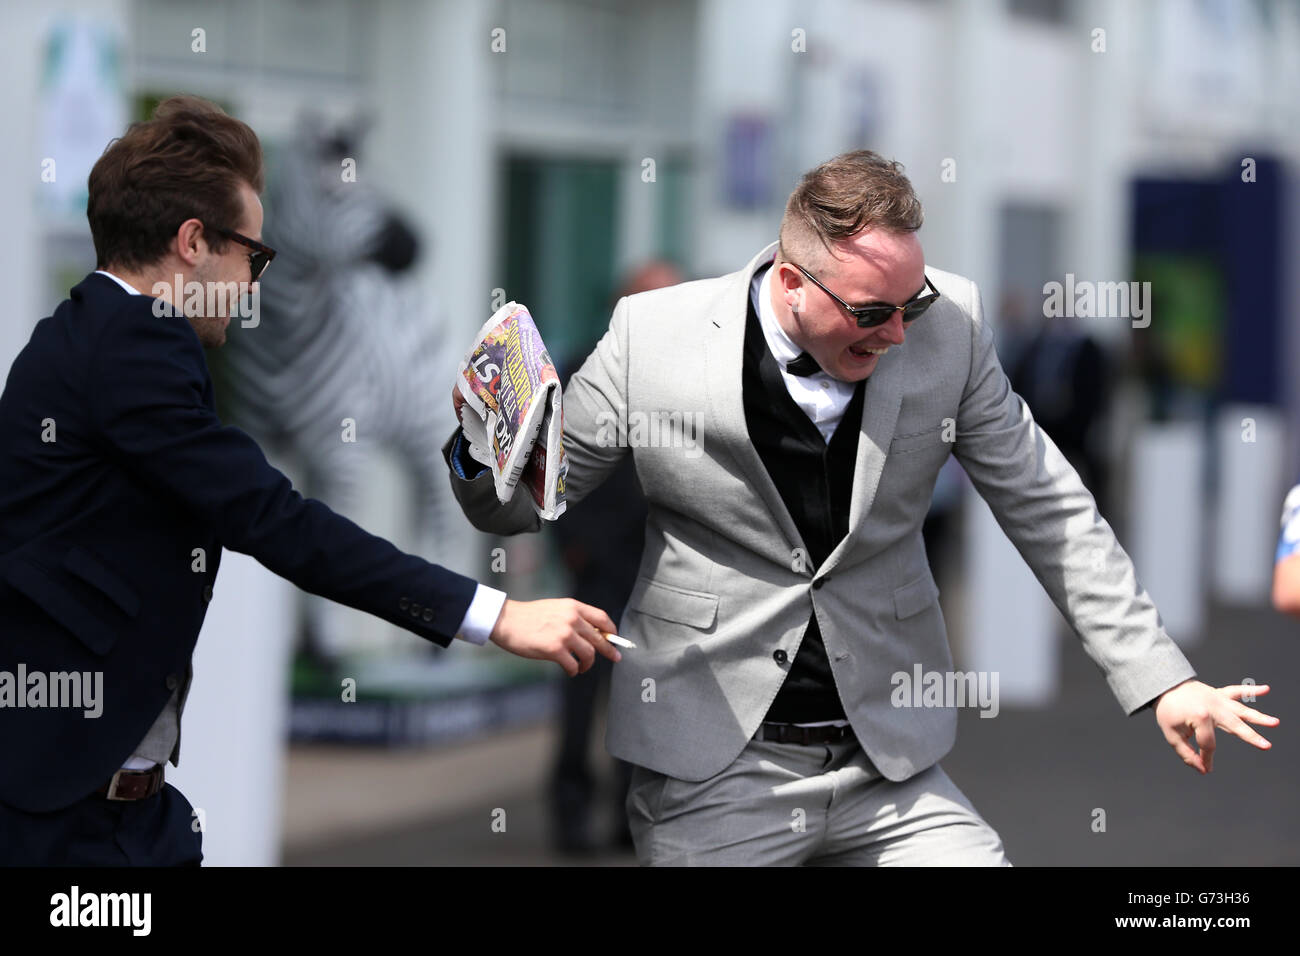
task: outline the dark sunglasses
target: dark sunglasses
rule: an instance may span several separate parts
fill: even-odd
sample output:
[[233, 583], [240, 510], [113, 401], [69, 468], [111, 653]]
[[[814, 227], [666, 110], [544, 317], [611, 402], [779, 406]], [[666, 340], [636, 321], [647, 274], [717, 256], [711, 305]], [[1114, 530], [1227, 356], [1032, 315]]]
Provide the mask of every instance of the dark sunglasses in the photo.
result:
[[236, 232], [219, 227], [209, 227], [214, 232], [253, 250], [248, 256], [251, 270], [251, 282], [257, 282], [267, 267], [276, 255], [276, 251], [270, 247]]
[[925, 284], [930, 294], [919, 293], [906, 303], [901, 306], [885, 303], [873, 303], [861, 306], [853, 306], [846, 302], [828, 288], [814, 276], [800, 265], [790, 262], [804, 275], [830, 296], [841, 306], [854, 317], [858, 326], [862, 328], [870, 328], [882, 325], [889, 321], [896, 310], [903, 309], [903, 322], [908, 323], [913, 321], [926, 311], [941, 295], [926, 275]]

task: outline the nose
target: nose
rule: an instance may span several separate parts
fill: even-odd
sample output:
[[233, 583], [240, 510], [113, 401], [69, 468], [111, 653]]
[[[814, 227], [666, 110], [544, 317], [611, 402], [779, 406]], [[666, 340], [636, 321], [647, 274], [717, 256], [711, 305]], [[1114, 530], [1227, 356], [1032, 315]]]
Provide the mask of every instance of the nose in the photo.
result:
[[890, 345], [901, 345], [905, 337], [902, 316], [902, 309], [900, 308], [893, 313], [888, 321], [880, 327], [882, 335]]

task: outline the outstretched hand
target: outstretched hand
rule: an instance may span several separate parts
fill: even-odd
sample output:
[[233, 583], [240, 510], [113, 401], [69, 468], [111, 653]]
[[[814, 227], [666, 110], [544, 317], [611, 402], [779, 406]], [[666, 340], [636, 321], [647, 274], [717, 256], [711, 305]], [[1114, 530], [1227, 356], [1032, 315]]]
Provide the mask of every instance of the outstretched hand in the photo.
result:
[[[1267, 726], [1278, 726], [1279, 719], [1252, 709], [1239, 701], [1243, 696], [1267, 694], [1269, 685], [1232, 685], [1216, 689], [1196, 680], [1187, 680], [1158, 696], [1154, 709], [1157, 722], [1167, 741], [1185, 763], [1204, 774], [1211, 772], [1215, 747], [1215, 727], [1233, 734], [1262, 750], [1271, 749], [1271, 743], [1250, 727], [1247, 722]], [[1195, 738], [1200, 752], [1193, 750], [1188, 741]]]
[[621, 653], [599, 633], [616, 634], [616, 626], [606, 613], [599, 609], [568, 598], [525, 602], [506, 600], [489, 639], [500, 647], [521, 657], [554, 661], [571, 676], [584, 672], [592, 666], [597, 651], [614, 662], [621, 661]]

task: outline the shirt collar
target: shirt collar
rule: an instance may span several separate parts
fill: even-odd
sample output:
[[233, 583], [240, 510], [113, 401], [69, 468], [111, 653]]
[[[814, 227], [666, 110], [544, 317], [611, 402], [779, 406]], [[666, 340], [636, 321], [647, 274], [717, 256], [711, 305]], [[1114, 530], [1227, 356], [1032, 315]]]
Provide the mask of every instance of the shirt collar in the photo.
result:
[[756, 299], [756, 308], [764, 338], [787, 383], [804, 382], [816, 382], [842, 396], [849, 395], [856, 387], [856, 383], [842, 382], [822, 370], [807, 376], [797, 377], [787, 371], [786, 364], [804, 352], [789, 337], [780, 324], [771, 302], [770, 290], [774, 272], [771, 260], [766, 265], [760, 266], [751, 285], [751, 298]]
[[802, 351], [789, 337], [780, 325], [772, 305], [770, 296], [773, 273], [771, 261], [761, 268], [761, 279], [757, 274], [751, 290], [756, 300], [756, 309], [765, 340], [780, 368], [784, 370], [786, 363], [798, 357]]
[[128, 293], [134, 295], [141, 295], [143, 294], [119, 277], [105, 270], [99, 269], [94, 272], [110, 279], [116, 283]]

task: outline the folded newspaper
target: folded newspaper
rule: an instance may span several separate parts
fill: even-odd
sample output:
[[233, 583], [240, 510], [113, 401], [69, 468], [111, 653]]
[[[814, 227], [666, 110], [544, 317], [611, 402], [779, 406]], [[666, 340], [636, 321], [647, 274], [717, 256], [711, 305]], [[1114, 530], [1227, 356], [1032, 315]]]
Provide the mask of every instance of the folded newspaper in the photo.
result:
[[522, 478], [535, 509], [543, 519], [554, 520], [564, 513], [567, 464], [564, 451], [561, 383], [528, 308], [511, 301], [496, 312], [480, 329], [475, 343], [460, 364], [457, 386], [466, 401], [461, 410], [461, 424], [473, 459], [491, 468], [499, 501], [504, 504], [512, 499]]

